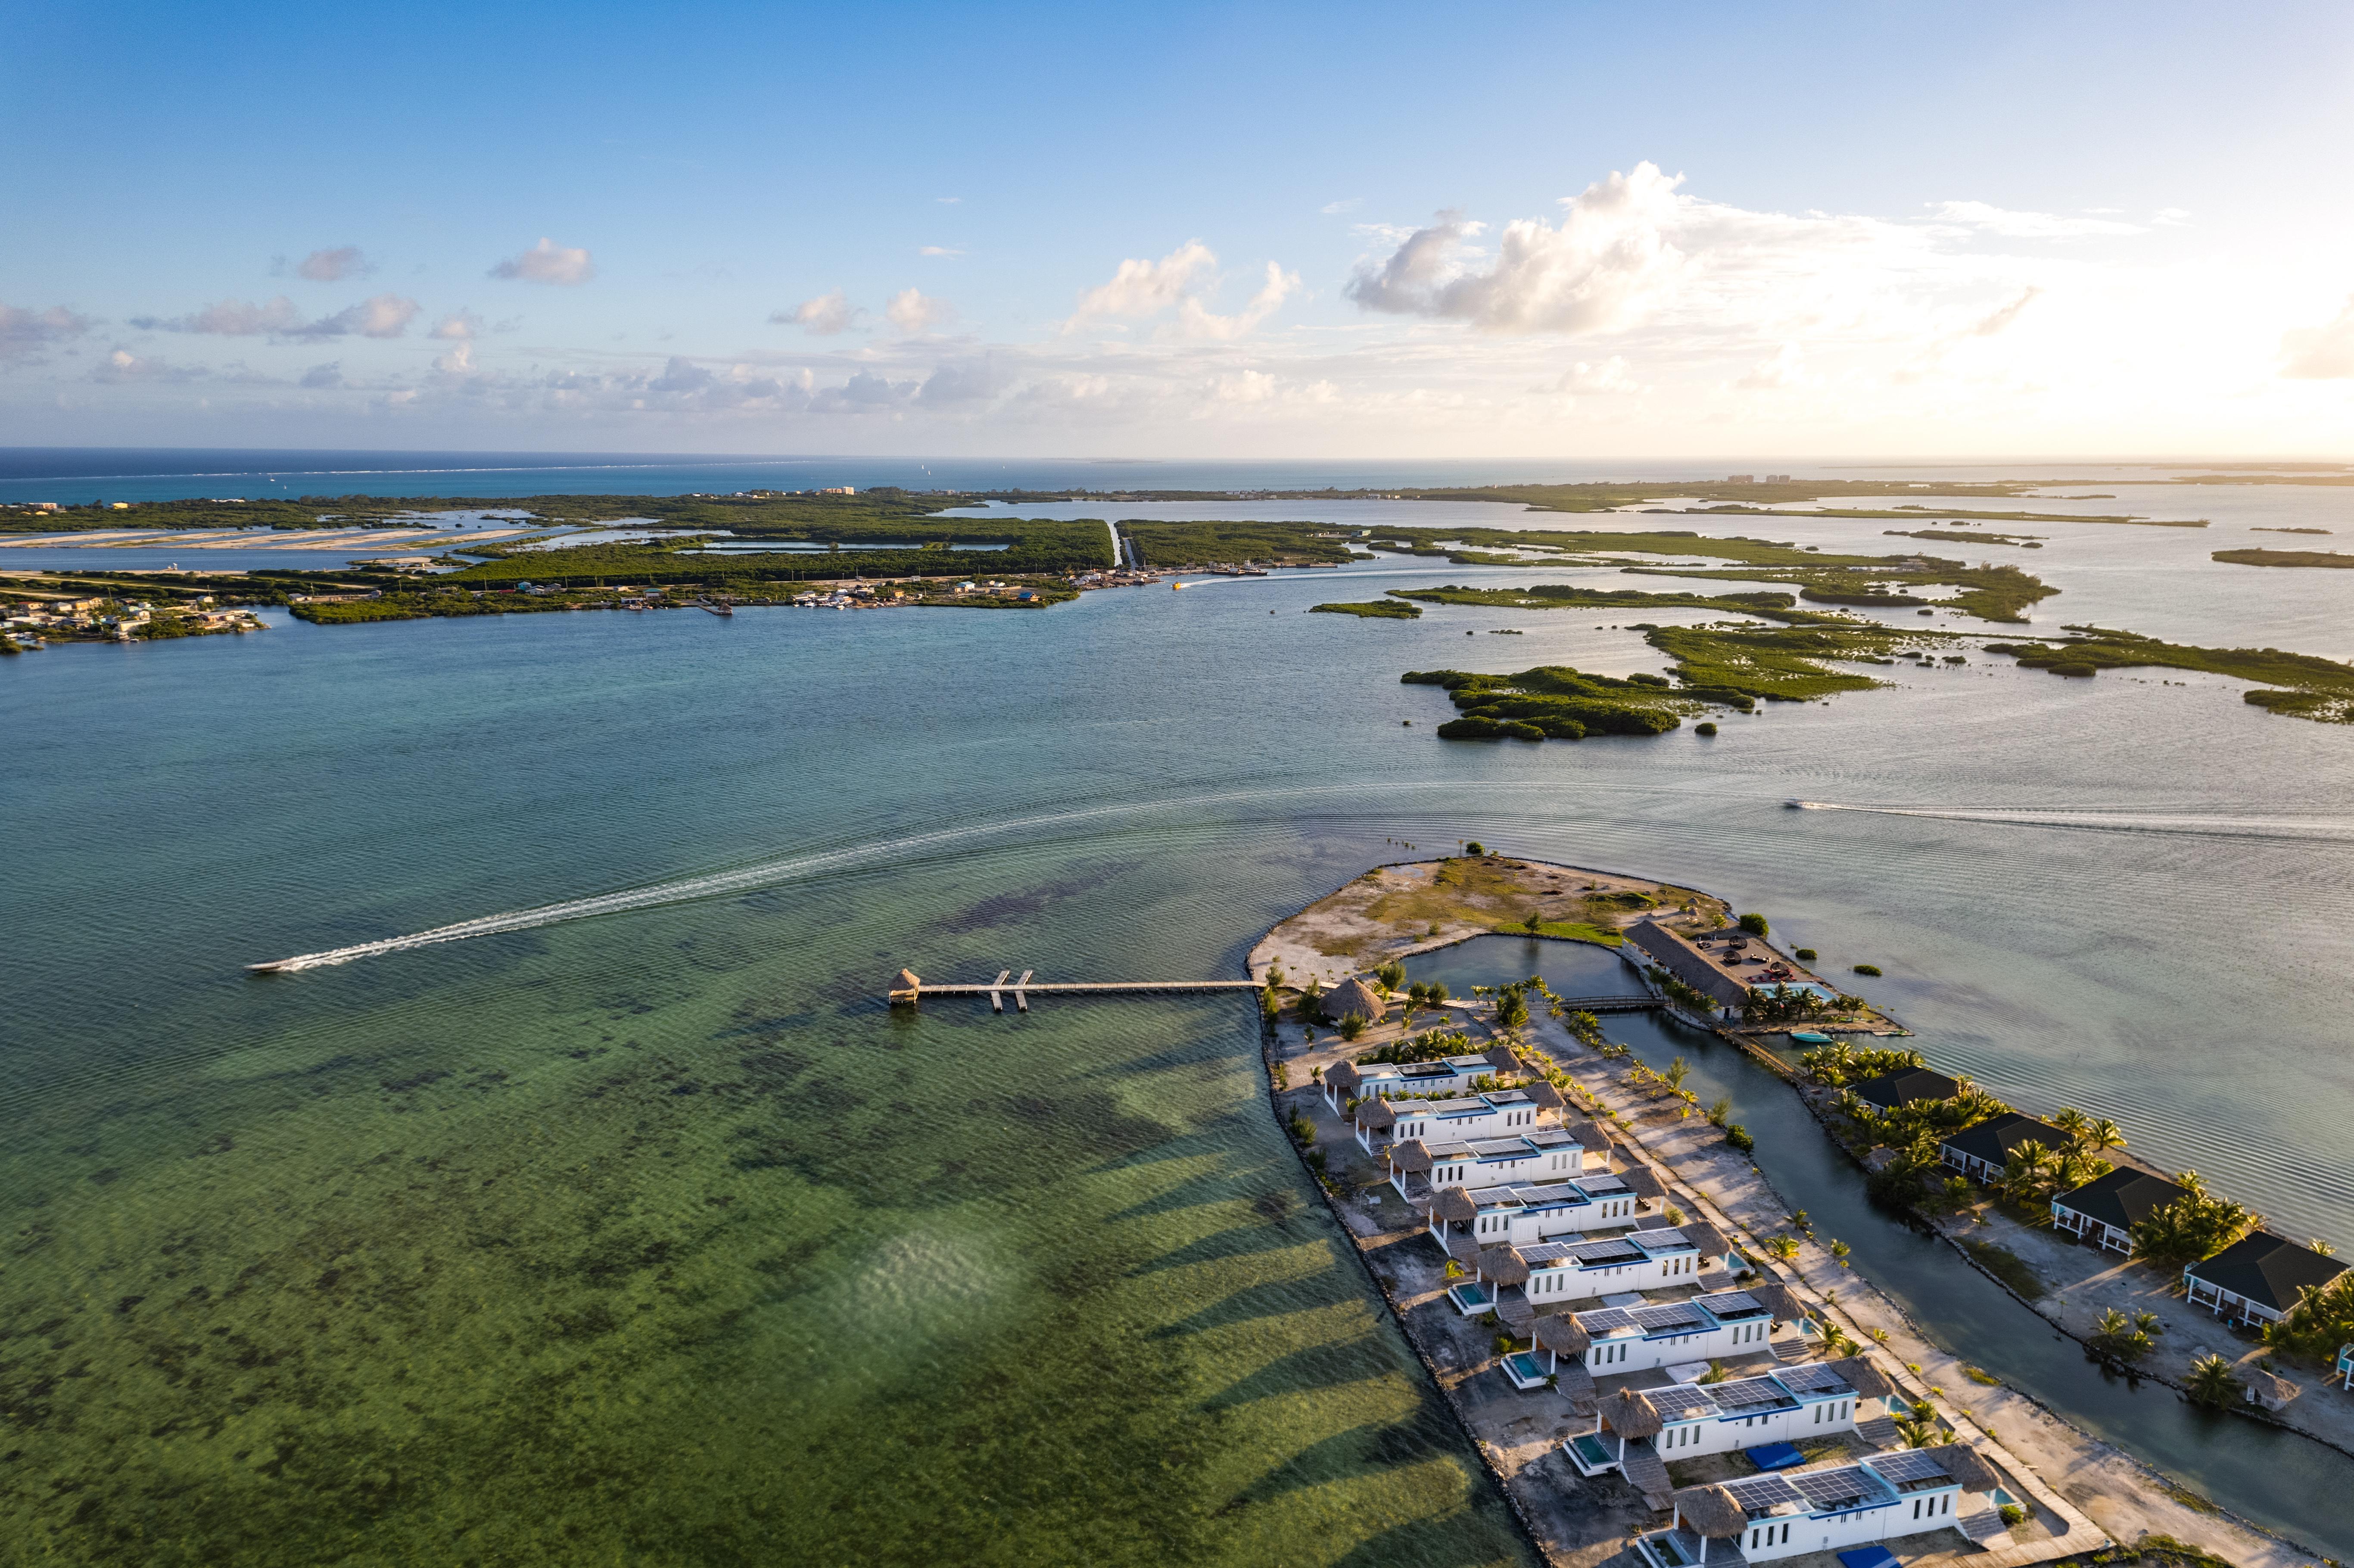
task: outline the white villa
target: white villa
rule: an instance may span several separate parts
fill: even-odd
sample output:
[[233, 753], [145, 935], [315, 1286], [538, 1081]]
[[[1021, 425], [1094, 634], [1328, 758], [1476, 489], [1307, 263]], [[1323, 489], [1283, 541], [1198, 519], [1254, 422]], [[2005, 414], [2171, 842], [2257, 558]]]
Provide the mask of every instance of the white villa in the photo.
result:
[[1773, 1286], [1715, 1292], [1672, 1304], [1598, 1308], [1574, 1313], [1574, 1321], [1590, 1341], [1582, 1361], [1593, 1375], [1630, 1374], [1674, 1364], [1766, 1352], [1776, 1327], [1801, 1316], [1796, 1305], [1776, 1306], [1776, 1298], [1788, 1298], [1785, 1287]]
[[1637, 1538], [1637, 1549], [1651, 1568], [1693, 1568], [1708, 1561], [1712, 1542], [1718, 1542], [1716, 1559], [1728, 1564], [1798, 1556], [1955, 1528], [1975, 1544], [2005, 1535], [1997, 1505], [2011, 1500], [1986, 1460], [1964, 1444], [1947, 1446], [1894, 1451], [1852, 1465], [1763, 1474], [1714, 1485], [1684, 1489], [1674, 1493], [1670, 1526]]
[[1437, 1192], [1430, 1206], [1428, 1229], [1445, 1246], [1458, 1230], [1466, 1233], [1479, 1245], [1529, 1245], [1567, 1235], [1637, 1225], [1641, 1204], [1632, 1186], [1608, 1171], [1591, 1171], [1563, 1181], [1478, 1189], [1449, 1187]]
[[1543, 1243], [1522, 1248], [1500, 1246], [1479, 1251], [1473, 1279], [1454, 1285], [1447, 1293], [1458, 1310], [1469, 1317], [1495, 1310], [1510, 1319], [1524, 1308], [1534, 1313], [1611, 1293], [1642, 1291], [1697, 1283], [1701, 1269], [1727, 1254], [1731, 1245], [1710, 1225], [1696, 1223], [1679, 1229], [1662, 1228], [1633, 1232], [1616, 1238]]
[[1409, 1064], [1367, 1064], [1338, 1063], [1325, 1070], [1322, 1083], [1327, 1104], [1339, 1115], [1350, 1098], [1360, 1097], [1382, 1098], [1458, 1095], [1469, 1092], [1476, 1080], [1518, 1072], [1517, 1061], [1500, 1046], [1486, 1054], [1460, 1055]]
[[[1780, 1443], [1805, 1441], [1852, 1431], [1872, 1414], [1871, 1404], [1893, 1393], [1892, 1386], [1866, 1361], [1853, 1359], [1831, 1363], [1799, 1363], [1764, 1374], [1704, 1384], [1691, 1383], [1613, 1395], [1606, 1407], [1616, 1412], [1637, 1401], [1649, 1407], [1649, 1416], [1635, 1425], [1653, 1432], [1649, 1441], [1661, 1459], [1672, 1461]], [[1622, 1432], [1615, 1447], [1605, 1436], [1604, 1414], [1597, 1414], [1595, 1430], [1563, 1443], [1564, 1451], [1582, 1475], [1593, 1476], [1621, 1467], [1628, 1439]]]
[[1505, 1137], [1535, 1129], [1543, 1108], [1523, 1090], [1491, 1090], [1469, 1097], [1414, 1100], [1367, 1097], [1360, 1102], [1353, 1116], [1357, 1140], [1368, 1154], [1381, 1154], [1383, 1137], [1396, 1141], [1417, 1139], [1429, 1143], [1458, 1143]]
[[1557, 1129], [1537, 1128], [1522, 1136], [1452, 1143], [1426, 1144], [1419, 1139], [1404, 1139], [1387, 1148], [1391, 1184], [1406, 1201], [1418, 1206], [1429, 1202], [1437, 1191], [1448, 1187], [1484, 1188], [1564, 1179], [1584, 1169], [1585, 1150], [1572, 1136]]

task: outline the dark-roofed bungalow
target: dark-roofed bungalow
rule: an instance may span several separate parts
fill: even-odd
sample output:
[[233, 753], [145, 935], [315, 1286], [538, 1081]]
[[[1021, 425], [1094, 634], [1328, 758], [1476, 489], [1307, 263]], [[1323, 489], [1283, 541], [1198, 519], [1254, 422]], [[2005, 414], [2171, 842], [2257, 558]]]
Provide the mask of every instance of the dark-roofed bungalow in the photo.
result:
[[1882, 1115], [1902, 1106], [1920, 1102], [1940, 1102], [1954, 1098], [1962, 1089], [1958, 1080], [1925, 1067], [1900, 1070], [1850, 1086], [1858, 1097]]
[[2254, 1231], [2213, 1257], [2188, 1266], [2183, 1272], [2190, 1302], [2226, 1319], [2250, 1325], [2280, 1322], [2297, 1303], [2304, 1287], [2324, 1287], [2349, 1266], [2268, 1232]]
[[2130, 1255], [2135, 1245], [2131, 1227], [2189, 1194], [2177, 1183], [2139, 1170], [2123, 1166], [2085, 1185], [2054, 1197], [2050, 1203], [2055, 1227], [2108, 1250]]
[[2031, 1141], [2056, 1151], [2071, 1147], [2066, 1134], [2035, 1118], [2013, 1112], [2006, 1113], [1945, 1138], [1938, 1146], [1942, 1163], [1967, 1177], [1985, 1182], [2001, 1174], [2012, 1151]]

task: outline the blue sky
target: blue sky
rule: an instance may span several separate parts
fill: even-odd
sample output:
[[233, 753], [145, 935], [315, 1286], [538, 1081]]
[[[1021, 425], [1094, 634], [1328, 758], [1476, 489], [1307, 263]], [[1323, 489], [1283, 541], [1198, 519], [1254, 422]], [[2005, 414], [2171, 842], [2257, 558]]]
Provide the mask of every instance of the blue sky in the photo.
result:
[[15, 8], [5, 21], [20, 99], [0, 147], [0, 195], [18, 236], [0, 267], [0, 415], [16, 443], [449, 446], [1172, 456], [1601, 456], [1716, 452], [2354, 453], [2354, 9], [2311, 5], [1602, 6], [594, 6]]

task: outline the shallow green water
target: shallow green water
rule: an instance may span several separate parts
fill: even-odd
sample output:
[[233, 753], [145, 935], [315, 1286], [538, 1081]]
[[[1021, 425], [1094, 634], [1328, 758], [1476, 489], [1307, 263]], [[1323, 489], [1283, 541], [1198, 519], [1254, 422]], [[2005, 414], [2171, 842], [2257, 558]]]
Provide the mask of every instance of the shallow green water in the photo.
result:
[[[1229, 976], [1266, 926], [1412, 842], [1432, 852], [1458, 839], [1698, 885], [1757, 907], [1837, 963], [1871, 959], [1928, 1054], [2033, 1108], [2074, 1102], [2307, 1233], [2354, 1242], [2353, 1066], [2325, 979], [2354, 961], [2345, 732], [2257, 715], [2227, 685], [2078, 684], [1985, 668], [1651, 742], [1451, 747], [1428, 737], [1444, 695], [1395, 684], [1404, 668], [1651, 667], [1634, 633], [1523, 619], [1525, 638], [1466, 640], [1493, 615], [1373, 625], [1297, 613], [1335, 591], [1306, 574], [1087, 599], [1044, 614], [664, 614], [395, 624], [41, 653], [0, 668], [7, 1007], [0, 1014], [0, 1560], [143, 1563], [1500, 1563], [1522, 1550], [1266, 1114], [1250, 1018], [1223, 1001], [1049, 1004], [1024, 1020], [960, 1003], [896, 1019], [874, 999], [903, 961], [931, 977]], [[605, 892], [654, 888], [640, 908], [256, 981], [241, 965]], [[2222, 886], [2265, 888], [2268, 932], [2186, 980], [2184, 959], [2223, 927]], [[697, 876], [775, 865], [758, 890], [696, 898]], [[1791, 813], [1791, 795], [1876, 809]]]

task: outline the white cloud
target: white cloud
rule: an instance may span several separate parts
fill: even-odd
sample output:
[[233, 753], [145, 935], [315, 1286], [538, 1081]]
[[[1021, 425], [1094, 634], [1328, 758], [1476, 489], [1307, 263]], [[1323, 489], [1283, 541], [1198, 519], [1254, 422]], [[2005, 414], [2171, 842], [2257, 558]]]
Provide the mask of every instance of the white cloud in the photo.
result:
[[2284, 335], [2281, 349], [2285, 361], [2280, 375], [2292, 379], [2333, 379], [2354, 378], [2354, 297], [2349, 297], [2346, 306], [2332, 322], [2319, 328], [2292, 330]]
[[1261, 403], [1275, 398], [1278, 388], [1277, 377], [1271, 374], [1250, 369], [1219, 376], [1213, 384], [1212, 392], [1216, 400], [1225, 403]]
[[1062, 325], [1066, 334], [1089, 321], [1105, 317], [1137, 318], [1152, 316], [1173, 306], [1178, 309], [1178, 331], [1185, 337], [1226, 341], [1246, 334], [1262, 322], [1301, 285], [1298, 275], [1268, 261], [1262, 287], [1240, 313], [1225, 316], [1215, 314], [1202, 302], [1201, 294], [1215, 283], [1216, 255], [1198, 240], [1191, 240], [1157, 262], [1138, 259], [1124, 260], [1110, 280], [1082, 295], [1074, 315]]
[[39, 310], [0, 304], [0, 360], [28, 355], [44, 346], [83, 335], [91, 324], [89, 319], [60, 305]]
[[276, 338], [321, 338], [353, 334], [386, 338], [400, 336], [421, 308], [415, 300], [386, 292], [330, 315], [308, 322], [284, 294], [259, 303], [227, 299], [186, 316], [167, 319], [146, 316], [132, 318], [131, 324], [140, 329], [224, 336], [268, 335]]
[[836, 335], [848, 331], [860, 313], [848, 303], [844, 291], [838, 288], [825, 294], [803, 302], [789, 312], [781, 311], [772, 313], [769, 319], [772, 324], [800, 325], [811, 335]]
[[1614, 174], [1565, 202], [1558, 228], [1539, 219], [1515, 220], [1500, 233], [1494, 261], [1481, 270], [1468, 242], [1478, 231], [1458, 213], [1441, 213], [1436, 222], [1409, 235], [1384, 262], [1361, 267], [1347, 288], [1348, 296], [1367, 310], [1466, 321], [1488, 331], [1585, 333], [1616, 331], [1640, 319], [1680, 281], [1687, 260], [1670, 235], [1686, 225], [1694, 204], [1675, 195], [1682, 176], [1670, 177], [1646, 161], [1630, 175]]
[[2192, 216], [2188, 209], [2177, 207], [2161, 208], [2154, 215], [2153, 223], [2163, 226], [2179, 226], [2186, 224]]
[[471, 374], [474, 368], [472, 359], [472, 344], [468, 341], [456, 342], [445, 354], [436, 357], [433, 362], [434, 369], [444, 374], [456, 375]]
[[944, 205], [957, 205], [961, 203], [963, 198], [957, 196], [942, 196], [935, 198], [936, 202]]
[[90, 379], [106, 383], [151, 382], [186, 382], [209, 374], [204, 367], [174, 366], [160, 360], [139, 357], [122, 348], [117, 348], [92, 369]]
[[1186, 296], [1180, 308], [1180, 326], [1187, 336], [1216, 340], [1231, 340], [1247, 334], [1282, 305], [1283, 301], [1301, 287], [1298, 273], [1284, 271], [1277, 262], [1269, 261], [1262, 288], [1240, 313], [1220, 317], [1207, 311], [1196, 297]]
[[943, 258], [951, 259], [960, 258], [967, 254], [963, 249], [932, 245], [927, 245], [918, 248], [918, 255], [928, 258]]
[[548, 238], [543, 237], [535, 246], [495, 265], [488, 274], [494, 278], [569, 286], [583, 284], [595, 275], [589, 250], [556, 247]]
[[1340, 216], [1354, 210], [1363, 204], [1363, 198], [1360, 196], [1332, 201], [1324, 205], [1318, 209], [1320, 214], [1327, 216]]
[[1965, 225], [2007, 238], [2062, 238], [2103, 235], [2131, 235], [2144, 232], [2143, 227], [2105, 217], [2063, 216], [2002, 209], [1982, 202], [1951, 200], [1935, 205], [1935, 217], [1946, 223]]
[[339, 248], [316, 249], [304, 258], [296, 270], [300, 277], [313, 281], [332, 282], [367, 275], [375, 270], [358, 248], [347, 246]]
[[1560, 393], [1608, 394], [1628, 390], [1633, 386], [1623, 356], [1613, 355], [1600, 362], [1577, 361], [1553, 385], [1552, 389]]
[[480, 335], [485, 329], [483, 320], [470, 310], [461, 309], [447, 315], [432, 328], [427, 336], [438, 340], [468, 341]]
[[885, 310], [885, 317], [903, 333], [914, 334], [922, 333], [953, 317], [953, 309], [944, 301], [926, 296], [911, 286], [892, 298]]
[[1082, 295], [1068, 326], [1097, 317], [1146, 317], [1177, 303], [1204, 274], [1215, 268], [1215, 255], [1198, 240], [1191, 240], [1158, 262], [1136, 259], [1123, 260], [1111, 280]]

